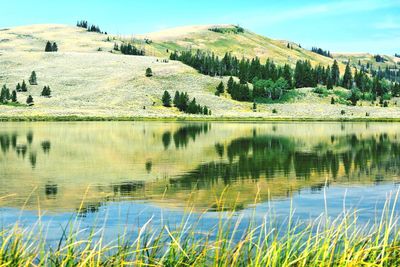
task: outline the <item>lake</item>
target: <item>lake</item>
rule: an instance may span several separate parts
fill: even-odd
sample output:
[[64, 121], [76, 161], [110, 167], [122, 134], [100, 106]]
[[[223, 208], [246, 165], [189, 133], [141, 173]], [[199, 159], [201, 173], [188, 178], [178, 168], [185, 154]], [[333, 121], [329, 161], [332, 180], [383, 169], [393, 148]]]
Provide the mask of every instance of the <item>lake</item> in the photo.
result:
[[[387, 198], [393, 198], [399, 187], [400, 159], [400, 123], [361, 122], [357, 123], [289, 122], [260, 123], [228, 122], [64, 122], [9, 123], [1, 122], [0, 133], [0, 224], [7, 227], [18, 221], [27, 226], [34, 226], [38, 220], [47, 225], [48, 239], [58, 239], [63, 227], [77, 214], [81, 224], [90, 227], [105, 227], [110, 239], [127, 227], [133, 231], [151, 219], [154, 224], [179, 224], [191, 206], [191, 216], [188, 221], [201, 217], [203, 227], [209, 229], [223, 215], [235, 210], [235, 216], [253, 216], [263, 218], [271, 209], [277, 218], [286, 217], [292, 209], [300, 220], [314, 219], [327, 209], [330, 216], [338, 216], [345, 209], [359, 209], [360, 219], [363, 223], [377, 219]], [[222, 204], [217, 199], [224, 193]]]

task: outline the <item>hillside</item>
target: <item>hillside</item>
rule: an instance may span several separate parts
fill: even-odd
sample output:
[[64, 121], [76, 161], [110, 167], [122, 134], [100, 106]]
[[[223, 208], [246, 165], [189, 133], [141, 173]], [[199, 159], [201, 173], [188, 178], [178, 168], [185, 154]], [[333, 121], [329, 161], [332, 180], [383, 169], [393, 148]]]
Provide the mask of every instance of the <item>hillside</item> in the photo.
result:
[[[147, 51], [157, 56], [168, 56], [167, 50], [172, 51], [176, 50], [180, 51], [188, 49], [199, 49], [213, 52], [222, 57], [226, 52], [230, 52], [240, 58], [242, 57], [251, 58], [259, 57], [263, 63], [268, 58], [272, 59], [279, 64], [289, 63], [295, 65], [296, 61], [305, 59], [309, 60], [314, 64], [332, 65], [332, 59], [314, 53], [302, 48], [297, 44], [292, 42], [281, 40], [275, 40], [259, 35], [247, 30], [242, 33], [235, 33], [229, 30], [233, 30], [237, 27], [233, 25], [205, 25], [201, 26], [189, 26], [170, 29], [158, 32], [135, 36], [138, 40], [151, 40], [151, 44], [142, 44]], [[222, 29], [225, 33], [211, 31], [210, 29]], [[287, 48], [288, 42], [292, 48]]]
[[[242, 33], [219, 33], [208, 30], [210, 26], [188, 27], [150, 34], [139, 38], [149, 38], [152, 42], [139, 41], [145, 47], [148, 57], [122, 55], [112, 50], [115, 42], [119, 43], [121, 37], [88, 32], [81, 28], [62, 25], [33, 25], [0, 30], [0, 87], [4, 84], [12, 90], [23, 80], [27, 82], [32, 71], [36, 72], [38, 79], [38, 85], [32, 86], [28, 84], [28, 92], [18, 93], [18, 102], [25, 104], [28, 94], [33, 96], [35, 105], [31, 107], [23, 105], [0, 105], [0, 117], [60, 116], [143, 117], [188, 117], [176, 109], [162, 107], [161, 99], [164, 90], [168, 90], [172, 96], [176, 90], [188, 93], [191, 98], [195, 97], [198, 103], [208, 106], [215, 117], [305, 118], [329, 118], [358, 117], [365, 118], [366, 113], [375, 118], [389, 117], [397, 119], [400, 115], [394, 99], [390, 107], [384, 109], [369, 105], [353, 107], [341, 105], [330, 105], [331, 95], [318, 96], [309, 88], [295, 90], [293, 98], [287, 103], [259, 104], [255, 113], [252, 109], [252, 103], [233, 101], [227, 94], [220, 98], [214, 95], [215, 89], [221, 78], [202, 75], [195, 70], [177, 61], [161, 61], [168, 55], [166, 49], [172, 50], [189, 46], [203, 48], [223, 55], [227, 49], [236, 55], [245, 54], [250, 57], [257, 56], [264, 59], [270, 57], [276, 62], [294, 62], [298, 59], [310, 59], [316, 64], [330, 64], [332, 60], [300, 48], [293, 44], [293, 49], [287, 49], [287, 41], [278, 41], [257, 35], [246, 30]], [[59, 49], [57, 53], [45, 53], [44, 48], [47, 41], [56, 42]], [[52, 98], [40, 97], [43, 86], [51, 86]], [[155, 75], [149, 78], [145, 76], [145, 70], [150, 67]], [[134, 42], [139, 42], [138, 35]]]

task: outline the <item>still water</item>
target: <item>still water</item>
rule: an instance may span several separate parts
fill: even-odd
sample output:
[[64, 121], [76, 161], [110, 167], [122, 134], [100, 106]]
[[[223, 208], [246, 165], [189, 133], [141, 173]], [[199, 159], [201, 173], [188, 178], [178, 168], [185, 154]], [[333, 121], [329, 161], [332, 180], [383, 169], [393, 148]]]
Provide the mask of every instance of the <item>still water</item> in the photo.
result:
[[[272, 206], [276, 215], [288, 215], [292, 206], [300, 220], [317, 217], [327, 206], [332, 217], [342, 213], [344, 204], [348, 209], [360, 209], [360, 219], [365, 221], [374, 220], [387, 198], [396, 193], [400, 179], [400, 123], [215, 123], [129, 122], [80, 122], [76, 123], [0, 123], [0, 226], [11, 225], [18, 221], [27, 226], [33, 225], [39, 220], [48, 223], [49, 238], [57, 239], [61, 226], [69, 222], [73, 216], [79, 215], [82, 224], [89, 227], [100, 224], [110, 232], [110, 236], [116, 235], [122, 227], [138, 227], [150, 219], [156, 224], [180, 222], [188, 206], [193, 207], [193, 214], [201, 214], [203, 223], [207, 227], [215, 223], [221, 213], [234, 209], [243, 216], [256, 216], [263, 217]], [[223, 208], [215, 204], [221, 192], [225, 192]]]

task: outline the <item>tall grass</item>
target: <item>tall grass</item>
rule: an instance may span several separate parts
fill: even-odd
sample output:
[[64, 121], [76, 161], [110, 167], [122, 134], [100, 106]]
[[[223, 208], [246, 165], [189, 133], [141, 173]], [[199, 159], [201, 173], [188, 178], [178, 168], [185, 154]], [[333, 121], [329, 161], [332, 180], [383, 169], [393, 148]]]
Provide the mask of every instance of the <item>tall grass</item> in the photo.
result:
[[[381, 214], [374, 222], [362, 224], [358, 222], [358, 212], [343, 209], [343, 213], [335, 218], [328, 217], [327, 210], [316, 219], [306, 222], [295, 221], [295, 212], [291, 212], [285, 224], [276, 224], [272, 214], [266, 214], [261, 222], [255, 222], [256, 208], [251, 219], [247, 221], [234, 212], [222, 212], [217, 225], [205, 233], [200, 230], [200, 219], [195, 223], [189, 223], [193, 210], [189, 207], [186, 214], [179, 225], [173, 228], [166, 224], [155, 228], [151, 219], [140, 228], [134, 238], [129, 238], [127, 230], [111, 243], [104, 240], [104, 229], [79, 229], [79, 219], [74, 218], [60, 237], [57, 245], [46, 244], [46, 235], [44, 227], [24, 228], [17, 223], [12, 227], [0, 231], [0, 266], [400, 266], [400, 246], [398, 220], [396, 213], [398, 193], [394, 196], [388, 198]], [[217, 200], [218, 209], [223, 210], [223, 196]], [[82, 233], [88, 231], [86, 238], [82, 238]]]

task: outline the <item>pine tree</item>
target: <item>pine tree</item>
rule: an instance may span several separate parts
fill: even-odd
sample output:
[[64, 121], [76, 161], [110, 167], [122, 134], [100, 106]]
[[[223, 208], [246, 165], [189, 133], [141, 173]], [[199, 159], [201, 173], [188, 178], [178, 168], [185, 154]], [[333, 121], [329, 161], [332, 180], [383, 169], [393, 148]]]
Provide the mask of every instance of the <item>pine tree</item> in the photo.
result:
[[349, 63], [349, 61], [346, 66], [345, 72], [343, 77], [342, 86], [348, 89], [350, 89], [352, 88], [353, 78], [352, 80], [352, 75]]
[[58, 47], [55, 41], [52, 46], [52, 52], [57, 52], [58, 51]]
[[294, 88], [293, 87], [292, 76], [292, 70], [288, 64], [285, 64], [283, 68], [283, 71], [282, 76], [287, 82], [290, 89]]
[[29, 95], [26, 101], [26, 103], [30, 106], [32, 106], [34, 103], [33, 97], [30, 95]]
[[174, 96], [173, 103], [176, 108], [177, 106], [178, 108], [180, 99], [180, 95], [179, 91], [176, 91]]
[[24, 80], [23, 81], [21, 87], [21, 92], [27, 92], [28, 90], [27, 86]]
[[230, 94], [232, 94], [232, 92], [234, 85], [234, 80], [232, 76], [231, 76], [228, 81], [227, 86], [227, 92]]
[[216, 89], [216, 93], [214, 93], [218, 96], [219, 96], [224, 93], [225, 89], [223, 82], [221, 81], [219, 85], [218, 85]]
[[37, 77], [35, 71], [32, 71], [31, 75], [29, 79], [30, 86], [31, 85], [37, 85]]
[[337, 86], [339, 85], [340, 73], [339, 67], [338, 64], [336, 60], [335, 59], [331, 69], [331, 75], [333, 82], [334, 85]]
[[6, 85], [3, 85], [3, 86], [0, 93], [0, 102], [4, 104], [6, 104], [11, 97], [10, 98], [10, 93], [8, 87], [7, 89]]
[[194, 97], [193, 99], [189, 104], [187, 108], [187, 113], [191, 114], [195, 114], [198, 113], [198, 109], [197, 107], [196, 100]]
[[17, 92], [21, 92], [21, 86], [19, 82], [16, 86], [16, 90]]
[[46, 97], [51, 97], [51, 90], [49, 86], [44, 86], [44, 87], [41, 93], [41, 96]]
[[153, 76], [152, 69], [151, 68], [147, 68], [146, 71], [146, 77], [152, 77]]
[[11, 101], [15, 103], [17, 102], [17, 93], [14, 89], [12, 92]]
[[171, 96], [168, 91], [164, 91], [164, 93], [162, 97], [163, 106], [167, 107], [171, 107]]
[[47, 41], [45, 48], [45, 52], [53, 52], [51, 43], [49, 42], [51, 41]]

